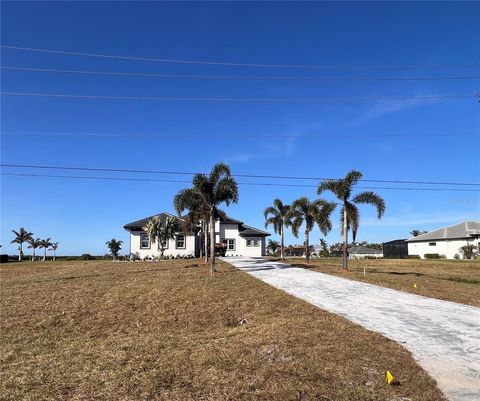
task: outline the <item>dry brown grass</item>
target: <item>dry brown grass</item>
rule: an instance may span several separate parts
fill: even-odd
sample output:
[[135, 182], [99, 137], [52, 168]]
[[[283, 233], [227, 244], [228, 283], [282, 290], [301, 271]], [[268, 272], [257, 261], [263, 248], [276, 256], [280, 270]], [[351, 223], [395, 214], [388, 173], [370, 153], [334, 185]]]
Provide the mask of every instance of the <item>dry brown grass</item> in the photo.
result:
[[[297, 258], [287, 260], [292, 265], [309, 268], [321, 272], [378, 285], [440, 299], [472, 305], [480, 307], [480, 261], [444, 260], [389, 259], [381, 259], [349, 260], [349, 271], [341, 270], [342, 260], [337, 258], [325, 259], [314, 259], [307, 265], [304, 259]], [[364, 277], [364, 267], [366, 272]]]
[[[310, 400], [337, 401], [396, 400], [406, 397], [413, 400], [438, 401], [444, 399], [432, 380], [413, 360], [410, 354], [398, 344], [294, 298], [224, 264], [220, 264], [220, 272], [212, 279], [208, 277], [207, 268], [195, 260], [151, 263], [99, 262], [15, 263], [0, 266], [2, 281], [1, 312], [1, 357], [0, 398], [5, 401], [78, 400], [136, 401], [141, 400]], [[397, 387], [386, 386], [384, 375], [387, 369], [393, 371], [402, 384]], [[247, 324], [239, 325], [240, 319], [246, 319]]]

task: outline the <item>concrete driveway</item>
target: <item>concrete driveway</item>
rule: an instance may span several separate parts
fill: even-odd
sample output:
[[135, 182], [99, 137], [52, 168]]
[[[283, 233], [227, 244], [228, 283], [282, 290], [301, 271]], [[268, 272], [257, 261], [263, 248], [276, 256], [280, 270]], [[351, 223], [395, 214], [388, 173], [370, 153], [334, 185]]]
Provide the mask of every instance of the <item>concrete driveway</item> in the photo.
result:
[[236, 258], [228, 257], [223, 260], [273, 286], [329, 312], [338, 314], [353, 322], [401, 343], [411, 352], [417, 361], [437, 381], [439, 388], [453, 401], [480, 401], [480, 308], [421, 296], [312, 271], [258, 258]]

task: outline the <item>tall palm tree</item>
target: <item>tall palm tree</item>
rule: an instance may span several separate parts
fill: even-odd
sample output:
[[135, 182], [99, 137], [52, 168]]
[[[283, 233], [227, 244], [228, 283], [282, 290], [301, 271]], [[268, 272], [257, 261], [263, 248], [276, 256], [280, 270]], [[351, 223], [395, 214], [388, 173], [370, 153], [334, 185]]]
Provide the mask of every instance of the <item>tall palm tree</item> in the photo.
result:
[[265, 229], [269, 225], [273, 225], [274, 231], [276, 234], [280, 234], [281, 239], [280, 246], [281, 255], [281, 259], [285, 259], [284, 250], [284, 228], [289, 224], [287, 217], [288, 213], [290, 209], [290, 205], [284, 205], [280, 199], [276, 198], [273, 202], [273, 206], [268, 207], [264, 210], [265, 224]]
[[149, 235], [151, 242], [157, 242], [157, 249], [160, 253], [162, 258], [168, 242], [171, 238], [175, 238], [175, 234], [180, 231], [180, 227], [177, 220], [173, 217], [169, 216], [166, 219], [165, 223], [162, 222], [159, 216], [154, 216], [149, 220], [144, 228], [143, 228]]
[[58, 249], [59, 243], [60, 242], [54, 242], [52, 243], [51, 244], [51, 249], [50, 249], [53, 253], [53, 259], [51, 260], [55, 261], [56, 259], [56, 250]]
[[37, 248], [41, 247], [40, 240], [41, 242], [40, 238], [33, 239], [35, 238], [32, 237], [27, 240], [28, 244], [28, 248], [30, 248], [33, 250], [32, 259], [30, 260], [34, 261], [35, 259], [35, 252]]
[[328, 202], [322, 199], [311, 201], [305, 196], [294, 201], [287, 216], [287, 218], [292, 227], [292, 232], [296, 238], [298, 236], [299, 230], [302, 224], [305, 224], [305, 254], [307, 262], [309, 262], [310, 252], [309, 239], [310, 233], [313, 229], [315, 224], [317, 224], [321, 232], [326, 236], [332, 227], [330, 216], [336, 206], [336, 204], [332, 202]]
[[12, 230], [15, 236], [14, 240], [11, 241], [11, 243], [17, 243], [19, 244], [18, 248], [19, 252], [19, 256], [18, 260], [20, 261], [22, 260], [23, 252], [23, 243], [28, 241], [28, 240], [32, 238], [33, 234], [32, 232], [28, 232], [24, 227], [21, 227], [18, 232], [14, 230]]
[[113, 261], [115, 261], [117, 257], [120, 250], [121, 250], [121, 246], [123, 243], [123, 241], [112, 238], [111, 240], [106, 242], [106, 244], [110, 251], [112, 255]]
[[232, 203], [238, 203], [238, 187], [236, 182], [231, 173], [230, 167], [223, 163], [217, 163], [213, 167], [209, 175], [201, 174], [196, 174], [193, 179], [192, 188], [183, 189], [175, 196], [174, 205], [178, 213], [182, 212], [186, 209], [196, 211], [201, 214], [204, 218], [208, 217], [210, 236], [210, 272], [212, 276], [215, 270], [215, 223], [218, 218], [226, 218], [225, 213], [218, 207], [224, 203], [227, 207]]
[[363, 174], [355, 169], [346, 174], [343, 179], [335, 180], [325, 180], [321, 182], [316, 193], [320, 194], [325, 191], [329, 191], [333, 193], [341, 203], [342, 207], [341, 212], [341, 217], [343, 241], [343, 269], [348, 270], [348, 232], [351, 228], [353, 236], [353, 241], [355, 241], [359, 226], [360, 214], [357, 204], [369, 204], [375, 206], [377, 210], [377, 216], [380, 220], [385, 211], [385, 202], [379, 195], [373, 192], [369, 191], [362, 192], [351, 198], [352, 193], [354, 186], [362, 179]]
[[51, 240], [51, 238], [46, 238], [48, 239], [41, 239], [39, 243], [41, 248], [44, 248], [44, 252], [43, 261], [46, 261], [47, 249], [52, 245]]
[[[189, 194], [181, 191], [174, 197], [174, 206], [179, 216], [185, 209], [189, 210], [187, 214], [184, 218], [186, 222], [186, 229], [190, 231], [194, 231], [200, 228], [200, 238], [203, 238], [203, 246], [200, 246], [202, 254], [202, 250], [203, 248], [204, 259], [204, 263], [208, 264], [208, 237], [209, 233], [208, 229], [209, 213], [208, 209], [206, 209], [201, 197], [191, 193]], [[199, 257], [202, 257], [201, 253]]]

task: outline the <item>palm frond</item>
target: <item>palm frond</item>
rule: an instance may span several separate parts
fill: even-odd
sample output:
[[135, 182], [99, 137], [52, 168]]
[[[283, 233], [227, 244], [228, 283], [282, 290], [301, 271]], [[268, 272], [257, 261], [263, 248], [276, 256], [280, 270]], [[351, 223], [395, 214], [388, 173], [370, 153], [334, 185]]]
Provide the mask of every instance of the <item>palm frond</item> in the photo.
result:
[[377, 210], [377, 217], [380, 219], [383, 215], [385, 211], [386, 207], [385, 202], [382, 197], [375, 193], [370, 191], [366, 191], [356, 195], [352, 200], [354, 203], [361, 204], [367, 204], [374, 205]]

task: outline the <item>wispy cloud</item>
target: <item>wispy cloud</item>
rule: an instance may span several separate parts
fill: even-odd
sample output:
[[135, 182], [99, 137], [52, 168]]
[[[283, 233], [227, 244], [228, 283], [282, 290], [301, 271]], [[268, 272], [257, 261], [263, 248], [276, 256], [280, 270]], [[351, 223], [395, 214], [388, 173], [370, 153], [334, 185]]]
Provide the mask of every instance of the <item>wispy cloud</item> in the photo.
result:
[[[380, 118], [387, 115], [408, 110], [434, 102], [432, 99], [415, 99], [411, 100], [381, 100], [377, 101], [367, 108], [367, 110], [343, 125], [345, 127], [355, 127]], [[416, 93], [411, 96], [427, 96], [433, 94], [420, 93]]]
[[360, 223], [364, 226], [390, 226], [397, 227], [406, 226], [416, 228], [422, 225], [438, 224], [438, 225], [458, 223], [462, 221], [473, 220], [479, 220], [479, 215], [477, 211], [472, 213], [464, 213], [448, 214], [444, 213], [415, 215], [410, 213], [395, 215], [397, 216], [391, 216], [385, 217], [380, 220], [373, 218], [366, 218]]

